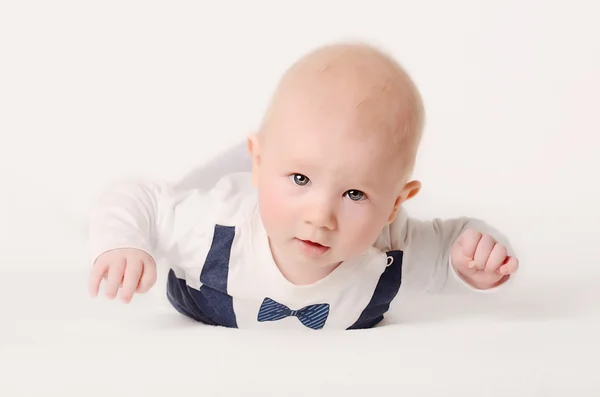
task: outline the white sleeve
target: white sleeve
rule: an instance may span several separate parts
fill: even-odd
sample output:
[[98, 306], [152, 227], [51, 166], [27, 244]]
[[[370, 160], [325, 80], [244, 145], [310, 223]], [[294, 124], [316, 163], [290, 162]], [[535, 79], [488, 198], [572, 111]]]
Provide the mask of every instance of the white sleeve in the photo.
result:
[[452, 246], [465, 229], [471, 228], [483, 233], [488, 233], [507, 248], [509, 256], [515, 254], [506, 237], [497, 230], [482, 220], [464, 217], [452, 219], [435, 219], [427, 221], [410, 218], [402, 208], [396, 219], [387, 229], [388, 233], [388, 244], [392, 249], [404, 251], [403, 270], [403, 284], [411, 289], [426, 290], [432, 292], [458, 292], [469, 290], [480, 292], [490, 292], [506, 286], [514, 276], [509, 277], [507, 281], [494, 288], [486, 290], [480, 290], [473, 287], [461, 278], [451, 265], [450, 251]]
[[119, 248], [135, 248], [145, 251], [155, 259], [181, 243], [182, 238], [195, 228], [202, 227], [202, 220], [209, 217], [203, 216], [211, 202], [209, 192], [202, 192], [198, 190], [175, 189], [167, 185], [149, 181], [135, 180], [125, 180], [112, 183], [97, 197], [92, 206], [89, 222], [90, 252], [92, 264], [99, 255], [109, 250]]

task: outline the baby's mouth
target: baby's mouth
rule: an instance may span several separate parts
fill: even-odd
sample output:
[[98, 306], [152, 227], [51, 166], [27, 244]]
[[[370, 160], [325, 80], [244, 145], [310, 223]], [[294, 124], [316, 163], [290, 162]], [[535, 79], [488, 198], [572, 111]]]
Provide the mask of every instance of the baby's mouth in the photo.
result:
[[297, 239], [302, 247], [304, 251], [312, 256], [315, 255], [319, 255], [323, 254], [328, 251], [330, 247], [324, 245], [310, 240]]
[[317, 242], [316, 242], [309, 240], [300, 240], [306, 244], [311, 245], [317, 247], [319, 247], [330, 248], [328, 247]]

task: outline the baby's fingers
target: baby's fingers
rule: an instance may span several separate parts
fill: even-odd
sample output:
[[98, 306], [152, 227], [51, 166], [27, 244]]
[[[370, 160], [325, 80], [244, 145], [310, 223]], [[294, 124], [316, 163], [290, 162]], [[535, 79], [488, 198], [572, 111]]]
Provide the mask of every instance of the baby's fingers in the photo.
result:
[[512, 274], [516, 272], [519, 266], [519, 262], [517, 258], [515, 257], [508, 257], [506, 263], [501, 266], [500, 269], [500, 273], [504, 275]]
[[126, 303], [130, 302], [132, 298], [142, 274], [143, 265], [141, 261], [129, 260], [126, 265], [123, 280], [121, 292], [121, 300]]
[[482, 233], [472, 229], [468, 229], [462, 233], [457, 242], [457, 244], [461, 247], [462, 255], [466, 258], [467, 262], [471, 262], [475, 258], [475, 254], [479, 243], [482, 238]]
[[123, 277], [126, 265], [126, 258], [120, 258], [111, 263], [108, 271], [108, 275], [105, 294], [110, 299], [114, 299], [117, 295], [118, 290], [121, 285], [123, 281]]
[[500, 244], [495, 244], [487, 260], [485, 267], [485, 271], [489, 273], [494, 273], [498, 272], [501, 266], [506, 263], [507, 259], [507, 251], [506, 247]]
[[137, 292], [144, 293], [148, 291], [155, 283], [157, 279], [156, 267], [153, 261], [147, 259], [144, 263], [143, 270], [141, 278], [137, 287]]
[[94, 297], [98, 295], [100, 284], [105, 277], [106, 279], [106, 275], [108, 268], [108, 263], [104, 261], [99, 261], [93, 265], [89, 279], [88, 288], [90, 295]]

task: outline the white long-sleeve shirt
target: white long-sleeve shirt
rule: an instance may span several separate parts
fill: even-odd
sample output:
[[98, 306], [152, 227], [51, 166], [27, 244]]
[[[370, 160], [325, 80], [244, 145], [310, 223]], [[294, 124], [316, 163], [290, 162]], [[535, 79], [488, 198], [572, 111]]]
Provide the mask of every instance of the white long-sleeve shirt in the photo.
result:
[[248, 171], [225, 174], [212, 188], [198, 188], [145, 181], [123, 181], [110, 186], [98, 199], [92, 212], [90, 229], [92, 261], [107, 250], [129, 247], [145, 251], [169, 268], [167, 295], [170, 302], [181, 313], [206, 324], [244, 328], [277, 328], [350, 329], [373, 327], [381, 321], [401, 288], [429, 289], [434, 291], [455, 290], [474, 290], [456, 274], [450, 262], [450, 247], [467, 227], [492, 234], [497, 240], [508, 246], [506, 238], [482, 221], [466, 218], [426, 221], [411, 219], [403, 208], [393, 223], [385, 227], [374, 245], [362, 255], [342, 263], [328, 276], [311, 285], [293, 285], [281, 274], [273, 259], [258, 209], [257, 194]]

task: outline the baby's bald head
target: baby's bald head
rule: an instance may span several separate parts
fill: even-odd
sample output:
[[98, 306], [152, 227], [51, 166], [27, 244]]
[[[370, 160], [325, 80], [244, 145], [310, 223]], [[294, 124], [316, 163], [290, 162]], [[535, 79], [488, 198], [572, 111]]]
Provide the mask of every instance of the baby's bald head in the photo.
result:
[[329, 133], [342, 133], [362, 139], [375, 138], [382, 140], [391, 152], [401, 152], [408, 168], [412, 169], [424, 124], [424, 110], [420, 94], [413, 81], [395, 60], [377, 48], [363, 44], [344, 44], [326, 45], [307, 54], [291, 66], [285, 73], [275, 91], [259, 132], [260, 141], [264, 141], [269, 135], [289, 131], [285, 124], [297, 114], [311, 114], [327, 123], [335, 118], [339, 121], [344, 120], [342, 128], [329, 130]]

